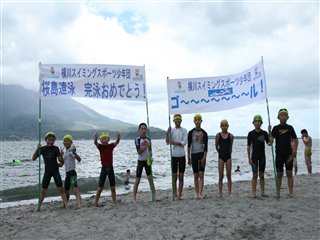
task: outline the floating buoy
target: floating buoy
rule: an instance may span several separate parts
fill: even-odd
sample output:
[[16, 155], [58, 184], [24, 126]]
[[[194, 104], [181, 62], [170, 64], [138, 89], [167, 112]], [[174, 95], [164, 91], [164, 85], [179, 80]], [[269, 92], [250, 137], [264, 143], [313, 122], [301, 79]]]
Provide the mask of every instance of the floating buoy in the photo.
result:
[[22, 161], [18, 159], [14, 159], [13, 161], [12, 159], [12, 163], [16, 164], [20, 164], [21, 162]]

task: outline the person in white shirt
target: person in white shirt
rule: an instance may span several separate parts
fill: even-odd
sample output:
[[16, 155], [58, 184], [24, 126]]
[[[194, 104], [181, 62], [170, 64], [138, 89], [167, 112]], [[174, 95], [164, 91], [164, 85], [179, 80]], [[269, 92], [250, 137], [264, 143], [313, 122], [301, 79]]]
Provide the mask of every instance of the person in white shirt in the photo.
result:
[[[176, 200], [180, 200], [182, 195], [183, 188], [184, 182], [184, 175], [186, 164], [185, 150], [184, 147], [187, 143], [187, 139], [188, 135], [187, 130], [181, 126], [182, 118], [180, 114], [175, 114], [173, 118], [173, 122], [175, 123], [175, 128], [172, 129], [170, 125], [166, 133], [166, 143], [172, 145], [172, 171], [174, 183], [173, 186], [173, 190], [174, 196]], [[179, 189], [177, 194], [177, 174], [179, 168]]]

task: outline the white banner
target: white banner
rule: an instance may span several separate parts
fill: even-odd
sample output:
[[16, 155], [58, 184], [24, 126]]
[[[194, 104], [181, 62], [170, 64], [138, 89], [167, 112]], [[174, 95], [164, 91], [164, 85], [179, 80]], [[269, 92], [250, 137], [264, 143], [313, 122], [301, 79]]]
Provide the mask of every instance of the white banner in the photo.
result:
[[133, 66], [111, 65], [71, 64], [39, 64], [40, 98], [55, 97], [79, 97], [99, 99], [120, 100], [146, 101], [146, 91], [145, 68], [144, 66]]
[[212, 112], [226, 110], [235, 108], [250, 104], [259, 100], [266, 98], [266, 86], [264, 76], [264, 71], [262, 61], [251, 68], [240, 73], [226, 76], [214, 77], [179, 79], [167, 79], [167, 86], [169, 106], [169, 114], [184, 113], [193, 113]]

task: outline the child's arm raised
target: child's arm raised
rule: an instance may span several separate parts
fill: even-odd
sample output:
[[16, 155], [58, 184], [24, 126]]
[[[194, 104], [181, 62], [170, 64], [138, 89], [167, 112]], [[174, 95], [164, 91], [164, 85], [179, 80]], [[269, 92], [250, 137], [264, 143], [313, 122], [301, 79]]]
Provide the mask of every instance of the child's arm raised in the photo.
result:
[[39, 156], [39, 149], [41, 148], [41, 144], [38, 144], [36, 149], [32, 157], [32, 160], [35, 161]]
[[95, 133], [94, 138], [94, 143], [96, 146], [97, 148], [98, 146], [98, 133]]
[[117, 134], [117, 138], [115, 142], [114, 143], [115, 148], [118, 144], [119, 144], [121, 136], [118, 130]]

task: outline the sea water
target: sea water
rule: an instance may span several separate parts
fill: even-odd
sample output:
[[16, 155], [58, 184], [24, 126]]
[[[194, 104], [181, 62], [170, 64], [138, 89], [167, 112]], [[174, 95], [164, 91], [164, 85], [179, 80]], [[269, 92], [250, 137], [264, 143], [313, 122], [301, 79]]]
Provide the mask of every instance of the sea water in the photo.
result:
[[[33, 161], [31, 159], [38, 143], [37, 141], [1, 141], [1, 154], [0, 169], [1, 173], [0, 200], [0, 207], [12, 206], [22, 204], [36, 203], [38, 195], [39, 171], [39, 160]], [[80, 163], [76, 162], [76, 169], [78, 176], [78, 185], [82, 196], [90, 196], [94, 195], [98, 185], [99, 176], [101, 168], [99, 153], [92, 140], [75, 140], [74, 143], [78, 153], [82, 159]], [[121, 140], [119, 144], [114, 150], [114, 157], [113, 161], [116, 180], [116, 188], [117, 194], [126, 193], [123, 182], [124, 182], [126, 170], [130, 169], [131, 173], [130, 186], [132, 192], [137, 163], [137, 155], [134, 140]], [[154, 179], [156, 189], [172, 189], [172, 183], [170, 149], [163, 138], [162, 140], [152, 140], [153, 154], [153, 163], [152, 168]], [[246, 139], [235, 139], [233, 148], [232, 159], [232, 181], [250, 180], [252, 177], [251, 167], [248, 163], [247, 152], [247, 144]], [[205, 184], [213, 184], [218, 182], [218, 170], [217, 165], [218, 155], [215, 149], [214, 143], [214, 139], [209, 139], [207, 160], [205, 174]], [[304, 160], [304, 145], [299, 138], [298, 155], [297, 153], [298, 167], [298, 174], [307, 174], [307, 169]], [[314, 138], [313, 143], [312, 159], [313, 165], [313, 172], [320, 172], [319, 155], [319, 140]], [[271, 147], [266, 146], [266, 156], [267, 160], [265, 173], [265, 177], [270, 178], [274, 177], [273, 161]], [[52, 178], [45, 201], [49, 201], [53, 199], [60, 198]], [[193, 186], [193, 175], [191, 166], [186, 165], [185, 178], [185, 187]], [[139, 191], [149, 191], [149, 187], [145, 172], [143, 172], [142, 178], [139, 187]], [[110, 195], [108, 177], [102, 195]], [[43, 158], [40, 162], [40, 180], [42, 180], [44, 169]], [[64, 165], [60, 170], [63, 182], [65, 177]], [[56, 141], [55, 145], [59, 147], [63, 147], [62, 141]], [[238, 164], [240, 167], [240, 173], [234, 173]], [[19, 163], [12, 163], [17, 159], [22, 161]]]

